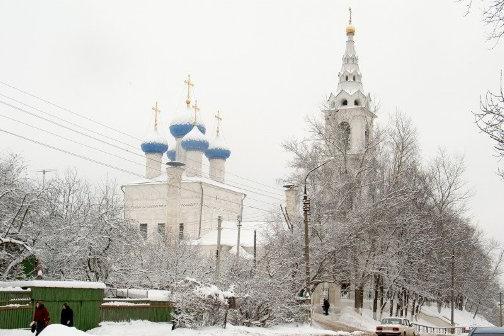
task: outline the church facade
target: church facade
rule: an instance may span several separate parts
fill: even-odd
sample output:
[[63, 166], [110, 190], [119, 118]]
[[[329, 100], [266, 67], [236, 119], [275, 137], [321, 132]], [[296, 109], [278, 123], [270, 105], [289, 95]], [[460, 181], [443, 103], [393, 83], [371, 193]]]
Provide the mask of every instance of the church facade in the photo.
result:
[[[125, 199], [125, 216], [138, 226], [141, 234], [146, 239], [161, 237], [171, 240], [197, 240], [212, 234], [217, 228], [219, 218], [224, 222], [236, 222], [240, 220], [243, 210], [243, 204], [246, 194], [238, 188], [226, 184], [225, 163], [232, 153], [223, 140], [220, 127], [220, 115], [216, 115], [217, 125], [213, 136], [209, 137], [206, 125], [201, 121], [197, 104], [192, 105], [191, 92], [193, 84], [189, 76], [185, 83], [187, 87], [187, 95], [184, 109], [176, 113], [169, 124], [169, 133], [173, 137], [171, 146], [158, 127], [158, 118], [159, 110], [156, 105], [153, 109], [155, 113], [154, 128], [141, 144], [141, 148], [145, 155], [145, 177], [122, 186]], [[206, 243], [216, 245], [217, 241]]]

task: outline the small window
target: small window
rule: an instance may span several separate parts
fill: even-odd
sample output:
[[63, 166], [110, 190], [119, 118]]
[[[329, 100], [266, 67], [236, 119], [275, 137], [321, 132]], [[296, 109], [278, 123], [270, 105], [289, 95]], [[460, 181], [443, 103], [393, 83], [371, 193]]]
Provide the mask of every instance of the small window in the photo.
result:
[[184, 223], [179, 223], [179, 240], [183, 240], [184, 238]]
[[366, 128], [365, 133], [365, 145], [368, 146], [369, 144], [369, 130], [370, 129]]
[[356, 106], [360, 106], [360, 102], [357, 98], [355, 101], [354, 99], [354, 105]]
[[158, 234], [163, 237], [165, 237], [166, 234], [165, 223], [158, 223], [157, 230], [158, 228]]
[[341, 101], [343, 102], [341, 103], [343, 106], [347, 106], [348, 105], [348, 101], [345, 99]]
[[357, 76], [353, 75], [353, 81], [356, 81], [356, 77]]
[[139, 226], [141, 236], [145, 239], [147, 239], [147, 232], [148, 234], [147, 228], [147, 224], [145, 223], [141, 223]]
[[347, 77], [346, 75], [345, 80], [348, 81], [349, 79], [348, 75]]

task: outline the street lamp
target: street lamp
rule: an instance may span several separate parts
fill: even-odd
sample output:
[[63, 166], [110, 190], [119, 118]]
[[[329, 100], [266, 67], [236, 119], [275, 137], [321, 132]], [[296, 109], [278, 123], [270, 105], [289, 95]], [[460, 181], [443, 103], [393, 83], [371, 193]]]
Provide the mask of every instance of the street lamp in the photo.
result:
[[[452, 327], [455, 327], [454, 314], [454, 306], [455, 296], [454, 292], [455, 280], [455, 248], [458, 244], [466, 242], [470, 240], [471, 239], [464, 239], [454, 243], [452, 246], [451, 263], [451, 290], [450, 288], [451, 296], [451, 318], [450, 322]], [[452, 333], [454, 333], [454, 329], [452, 329]]]
[[305, 176], [304, 180], [303, 199], [303, 205], [304, 227], [304, 251], [305, 273], [305, 281], [306, 291], [308, 291], [310, 279], [310, 272], [309, 249], [309, 237], [308, 216], [310, 209], [310, 201], [307, 194], [307, 180], [310, 174], [314, 171], [320, 168], [329, 162], [335, 159], [334, 157], [328, 159], [314, 168], [309, 171]]

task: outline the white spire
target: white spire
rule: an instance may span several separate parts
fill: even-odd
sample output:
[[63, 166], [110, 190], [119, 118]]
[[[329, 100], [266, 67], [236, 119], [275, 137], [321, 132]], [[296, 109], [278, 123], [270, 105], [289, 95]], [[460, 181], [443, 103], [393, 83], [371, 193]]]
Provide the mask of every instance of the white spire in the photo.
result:
[[351, 9], [349, 9], [350, 13], [349, 25], [346, 28], [347, 41], [346, 42], [346, 49], [342, 59], [342, 66], [339, 75], [338, 92], [342, 90], [346, 91], [347, 93], [352, 94], [359, 90], [363, 93], [362, 76], [359, 68], [358, 61], [358, 57], [355, 48], [354, 36], [355, 34], [355, 29], [351, 21]]

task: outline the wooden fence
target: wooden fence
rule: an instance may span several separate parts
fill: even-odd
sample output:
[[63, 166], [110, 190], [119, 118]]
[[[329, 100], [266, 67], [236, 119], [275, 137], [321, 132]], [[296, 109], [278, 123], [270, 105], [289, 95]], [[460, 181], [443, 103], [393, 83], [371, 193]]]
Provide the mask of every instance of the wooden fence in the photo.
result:
[[[153, 301], [146, 299], [142, 300], [134, 299], [100, 299], [98, 305], [94, 306], [90, 306], [83, 309], [83, 303], [77, 304], [74, 302], [69, 302], [74, 312], [75, 320], [91, 321], [92, 325], [83, 324], [75, 326], [83, 331], [94, 327], [101, 321], [121, 321], [144, 320], [155, 322], [170, 322], [172, 316], [173, 306], [171, 302], [165, 301]], [[11, 291], [13, 292], [0, 291], [0, 329], [5, 329], [28, 328], [32, 319], [34, 308], [32, 294], [30, 291]], [[46, 300], [45, 302], [49, 309], [51, 314], [51, 323], [59, 323], [59, 313], [61, 310], [61, 302], [50, 302]]]
[[106, 299], [104, 303], [101, 306], [101, 321], [120, 321], [143, 320], [147, 320], [153, 322], [167, 322], [171, 321], [172, 309], [173, 305], [169, 302], [163, 301], [135, 300], [122, 300], [118, 301], [113, 299]]

